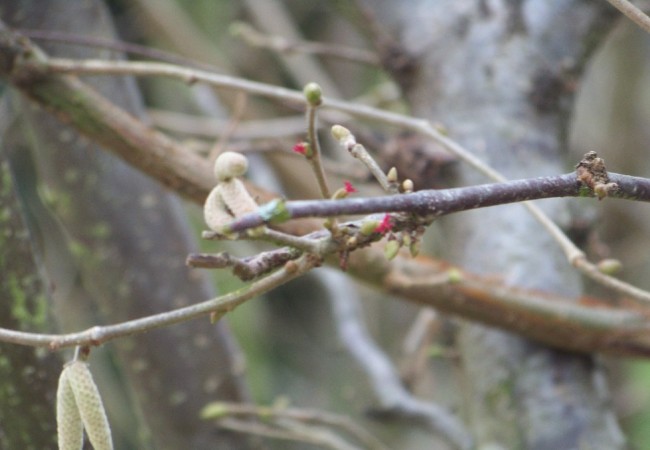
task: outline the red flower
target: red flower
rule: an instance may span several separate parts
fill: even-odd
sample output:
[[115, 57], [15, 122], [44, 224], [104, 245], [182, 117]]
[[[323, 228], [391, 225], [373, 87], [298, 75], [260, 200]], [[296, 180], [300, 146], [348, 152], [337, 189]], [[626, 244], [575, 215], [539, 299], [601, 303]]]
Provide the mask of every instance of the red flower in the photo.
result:
[[302, 155], [306, 155], [307, 151], [307, 143], [303, 142], [298, 142], [293, 146], [292, 150], [297, 153]]
[[393, 225], [391, 222], [391, 217], [389, 214], [385, 214], [382, 220], [379, 225], [375, 228], [374, 232], [384, 234], [388, 232], [393, 229]]
[[357, 192], [357, 190], [352, 184], [350, 181], [344, 181], [344, 188], [345, 192], [349, 194], [352, 193]]

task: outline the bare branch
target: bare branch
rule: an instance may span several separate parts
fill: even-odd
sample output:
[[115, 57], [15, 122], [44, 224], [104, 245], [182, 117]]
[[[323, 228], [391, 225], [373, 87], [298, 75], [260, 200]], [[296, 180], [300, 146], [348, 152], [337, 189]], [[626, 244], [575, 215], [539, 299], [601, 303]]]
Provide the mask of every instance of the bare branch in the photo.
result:
[[[587, 197], [595, 195], [584, 189], [574, 173], [564, 175], [544, 177], [449, 189], [433, 190], [424, 190], [409, 194], [364, 198], [349, 198], [335, 201], [327, 200], [290, 201], [285, 203], [282, 212], [287, 218], [324, 217], [392, 212], [404, 212], [424, 216], [438, 217], [457, 212], [480, 208], [524, 201], [558, 197]], [[644, 179], [615, 174], [610, 174], [613, 180], [621, 181], [619, 190], [609, 196], [650, 202], [650, 179]], [[261, 225], [274, 218], [255, 212], [241, 217], [230, 224], [229, 229], [235, 232], [241, 231]]]
[[459, 449], [472, 449], [472, 439], [470, 434], [456, 417], [438, 405], [415, 398], [404, 387], [398, 373], [384, 353], [369, 336], [360, 314], [358, 298], [350, 297], [350, 290], [338, 279], [339, 275], [333, 272], [323, 272], [323, 276], [327, 277], [327, 287], [331, 292], [329, 296], [339, 337], [342, 343], [361, 366], [368, 377], [380, 405], [374, 409], [376, 415], [389, 415], [395, 418], [412, 420], [443, 436], [446, 440]]
[[333, 428], [340, 429], [362, 443], [368, 448], [378, 450], [385, 450], [385, 446], [365, 430], [357, 425], [348, 417], [316, 410], [272, 406], [268, 407], [239, 403], [217, 402], [206, 405], [200, 416], [205, 419], [220, 419], [224, 417], [256, 417], [267, 421], [274, 421], [288, 419], [307, 424], [324, 425]]
[[243, 281], [251, 281], [260, 277], [282, 266], [289, 261], [297, 259], [302, 253], [294, 248], [283, 248], [266, 252], [262, 252], [256, 255], [244, 258], [238, 258], [227, 253], [210, 254], [200, 253], [193, 253], [189, 254], [186, 260], [186, 265], [195, 268], [206, 268], [213, 269], [232, 268], [232, 273]]
[[154, 329], [186, 321], [210, 314], [218, 313], [222, 315], [249, 300], [273, 289], [305, 273], [321, 263], [319, 259], [308, 256], [304, 256], [291, 264], [252, 284], [240, 290], [190, 306], [117, 324], [105, 326], [97, 326], [82, 332], [57, 335], [53, 334], [42, 334], [22, 332], [0, 328], [0, 341], [25, 345], [57, 349], [79, 345], [84, 346], [96, 346], [116, 338], [142, 333]]
[[367, 64], [375, 66], [379, 66], [380, 60], [377, 54], [368, 50], [353, 47], [343, 46], [339, 44], [327, 44], [319, 42], [314, 42], [298, 40], [291, 40], [282, 36], [264, 34], [258, 31], [250, 25], [242, 22], [232, 24], [230, 30], [233, 35], [237, 37], [241, 37], [246, 43], [254, 47], [265, 48], [278, 52], [287, 53], [308, 53], [319, 55], [330, 56], [355, 62]]
[[608, 2], [631, 20], [641, 28], [648, 33], [650, 33], [650, 17], [637, 7], [627, 0], [607, 0]]

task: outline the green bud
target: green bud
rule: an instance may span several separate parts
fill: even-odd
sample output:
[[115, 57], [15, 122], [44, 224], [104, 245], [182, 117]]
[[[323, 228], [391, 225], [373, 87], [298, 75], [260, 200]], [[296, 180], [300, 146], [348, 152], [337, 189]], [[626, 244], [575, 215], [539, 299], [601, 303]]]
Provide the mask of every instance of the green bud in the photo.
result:
[[264, 226], [260, 226], [250, 229], [249, 228], [246, 232], [248, 236], [255, 238], [263, 237], [266, 232], [266, 227]]
[[316, 83], [310, 82], [303, 88], [303, 93], [308, 103], [312, 106], [319, 106], [322, 102], [322, 91], [320, 86]]
[[332, 200], [344, 199], [344, 198], [348, 197], [349, 193], [345, 188], [339, 188], [332, 196]]
[[445, 347], [439, 344], [432, 344], [428, 349], [428, 356], [431, 358], [437, 358], [442, 357], [445, 355], [446, 351]]
[[463, 279], [463, 275], [460, 270], [456, 269], [457, 268], [453, 268], [449, 270], [448, 270], [447, 274], [449, 283], [455, 284], [461, 282]]
[[380, 225], [380, 222], [376, 220], [367, 220], [362, 222], [360, 229], [361, 234], [365, 236], [369, 236], [373, 234], [378, 226]]
[[598, 270], [602, 273], [609, 275], [616, 274], [622, 270], [622, 264], [619, 260], [613, 259], [602, 259], [597, 265]]
[[392, 240], [387, 242], [384, 248], [384, 255], [389, 261], [395, 258], [401, 246], [399, 242], [395, 240]]
[[249, 24], [244, 22], [236, 21], [229, 26], [228, 29], [229, 34], [234, 37], [239, 37], [245, 34], [249, 34], [253, 28]]
[[211, 402], [202, 408], [199, 414], [199, 418], [206, 420], [212, 420], [222, 418], [228, 414], [228, 408], [223, 403], [219, 402]]
[[411, 242], [409, 246], [408, 246], [410, 254], [412, 257], [416, 257], [419, 254], [420, 250], [420, 246], [418, 241], [417, 240], [413, 240], [415, 241]]

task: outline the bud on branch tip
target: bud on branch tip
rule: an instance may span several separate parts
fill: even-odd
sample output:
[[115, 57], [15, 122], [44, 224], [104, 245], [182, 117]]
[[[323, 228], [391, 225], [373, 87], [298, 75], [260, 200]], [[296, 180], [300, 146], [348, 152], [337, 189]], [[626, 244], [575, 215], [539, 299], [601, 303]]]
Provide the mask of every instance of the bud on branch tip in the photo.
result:
[[318, 106], [322, 103], [322, 92], [321, 87], [316, 83], [312, 82], [304, 86], [303, 93], [309, 105], [313, 107]]

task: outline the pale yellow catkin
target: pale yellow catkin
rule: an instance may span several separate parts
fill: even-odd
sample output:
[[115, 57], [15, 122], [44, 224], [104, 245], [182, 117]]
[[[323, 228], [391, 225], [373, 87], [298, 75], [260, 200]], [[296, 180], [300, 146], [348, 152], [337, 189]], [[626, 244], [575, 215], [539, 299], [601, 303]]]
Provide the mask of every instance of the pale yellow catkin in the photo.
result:
[[59, 450], [81, 450], [83, 443], [83, 425], [76, 403], [72, 389], [68, 379], [68, 367], [65, 367], [61, 373], [58, 384], [56, 406], [57, 432], [57, 437]]
[[95, 450], [113, 450], [113, 446], [110, 428], [103, 404], [98, 390], [93, 379], [87, 363], [80, 361], [75, 361], [67, 366], [69, 383], [72, 389], [79, 413], [90, 442]]

